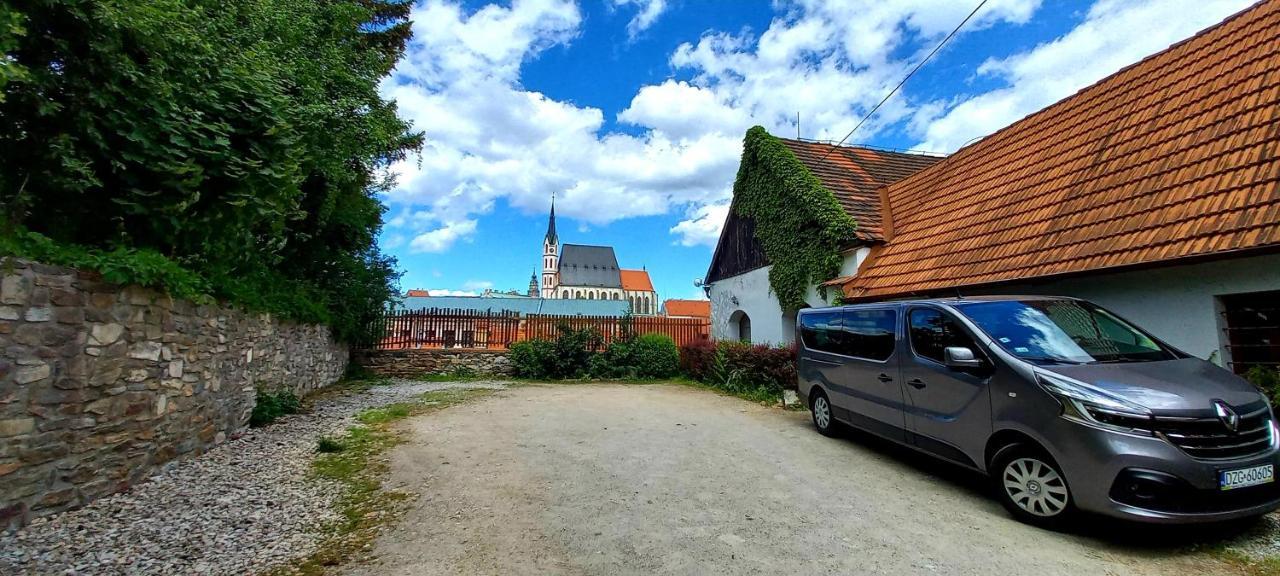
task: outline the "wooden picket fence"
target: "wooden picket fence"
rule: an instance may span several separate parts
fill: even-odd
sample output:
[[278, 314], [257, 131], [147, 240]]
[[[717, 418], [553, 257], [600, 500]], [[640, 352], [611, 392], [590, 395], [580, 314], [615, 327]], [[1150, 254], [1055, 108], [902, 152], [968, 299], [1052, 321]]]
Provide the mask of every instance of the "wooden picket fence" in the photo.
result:
[[638, 317], [623, 318], [615, 317], [588, 316], [521, 315], [515, 312], [496, 312], [432, 308], [412, 310], [394, 310], [373, 321], [368, 333], [383, 336], [360, 344], [364, 349], [389, 350], [422, 348], [507, 349], [512, 343], [535, 339], [553, 340], [559, 332], [559, 326], [566, 325], [574, 329], [595, 329], [606, 345], [627, 335], [664, 334], [670, 337], [679, 345], [710, 338], [709, 320], [696, 318]]

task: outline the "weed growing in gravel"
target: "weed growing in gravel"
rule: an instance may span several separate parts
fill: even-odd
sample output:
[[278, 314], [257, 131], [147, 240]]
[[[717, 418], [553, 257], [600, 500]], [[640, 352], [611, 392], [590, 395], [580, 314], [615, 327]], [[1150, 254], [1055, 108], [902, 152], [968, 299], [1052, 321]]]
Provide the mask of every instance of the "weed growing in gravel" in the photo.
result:
[[256, 427], [263, 426], [272, 422], [281, 416], [300, 412], [302, 407], [301, 400], [291, 391], [287, 390], [273, 394], [258, 390], [255, 403], [250, 418], [250, 425]]
[[320, 453], [336, 453], [344, 451], [346, 447], [341, 441], [328, 437], [320, 437], [317, 442], [317, 446], [316, 451]]
[[342, 483], [345, 489], [337, 505], [343, 519], [331, 528], [331, 533], [312, 556], [277, 570], [274, 574], [299, 574], [314, 576], [323, 575], [328, 567], [335, 566], [362, 553], [375, 536], [380, 525], [397, 517], [410, 494], [382, 489], [382, 480], [388, 465], [381, 455], [388, 449], [403, 441], [403, 433], [391, 425], [398, 420], [439, 410], [493, 393], [491, 389], [451, 389], [425, 393], [415, 402], [398, 403], [362, 412], [355, 417], [361, 424], [350, 428], [341, 439], [328, 439], [343, 447], [340, 451], [330, 452], [317, 448], [319, 453], [313, 463], [314, 476]]

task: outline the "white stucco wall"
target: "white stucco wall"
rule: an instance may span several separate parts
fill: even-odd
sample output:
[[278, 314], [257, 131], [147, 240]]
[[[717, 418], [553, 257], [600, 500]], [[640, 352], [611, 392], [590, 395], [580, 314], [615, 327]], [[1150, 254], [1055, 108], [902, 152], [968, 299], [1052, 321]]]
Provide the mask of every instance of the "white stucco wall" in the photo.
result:
[[1280, 255], [1267, 255], [1172, 267], [1060, 280], [1052, 282], [1011, 286], [983, 292], [990, 294], [1054, 294], [1088, 299], [1116, 312], [1187, 353], [1225, 365], [1228, 359], [1217, 296], [1233, 294], [1280, 290]]
[[[739, 311], [746, 314], [751, 320], [751, 341], [755, 343], [791, 343], [794, 338], [794, 310], [785, 315], [769, 284], [769, 273], [771, 265], [710, 284], [709, 294], [712, 310], [712, 337], [718, 340], [738, 340], [738, 327], [732, 320]], [[853, 275], [870, 250], [862, 247], [844, 253], [840, 277]], [[815, 286], [810, 286], [806, 300], [811, 307], [826, 306], [838, 293], [838, 289], [829, 289], [827, 301], [820, 297]]]

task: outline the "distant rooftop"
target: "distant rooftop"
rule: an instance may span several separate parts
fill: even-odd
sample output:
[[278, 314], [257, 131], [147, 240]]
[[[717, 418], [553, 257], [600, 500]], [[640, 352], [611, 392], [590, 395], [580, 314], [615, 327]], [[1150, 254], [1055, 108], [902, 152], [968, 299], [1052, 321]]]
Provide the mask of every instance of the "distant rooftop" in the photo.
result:
[[629, 302], [622, 300], [555, 299], [504, 297], [431, 296], [433, 297], [405, 297], [394, 309], [432, 309], [464, 310], [480, 312], [516, 312], [522, 314], [535, 314], [577, 316], [601, 316], [620, 317], [629, 310]]

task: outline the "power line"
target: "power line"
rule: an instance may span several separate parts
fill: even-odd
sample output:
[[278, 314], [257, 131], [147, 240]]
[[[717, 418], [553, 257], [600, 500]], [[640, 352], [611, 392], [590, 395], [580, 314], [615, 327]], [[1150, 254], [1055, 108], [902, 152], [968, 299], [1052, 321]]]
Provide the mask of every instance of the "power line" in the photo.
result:
[[821, 157], [820, 161], [824, 160], [837, 147], [841, 145], [859, 128], [889, 99], [949, 41], [953, 38], [964, 25], [986, 4], [987, 0], [981, 0], [975, 8], [922, 60], [877, 104], [838, 142]]

